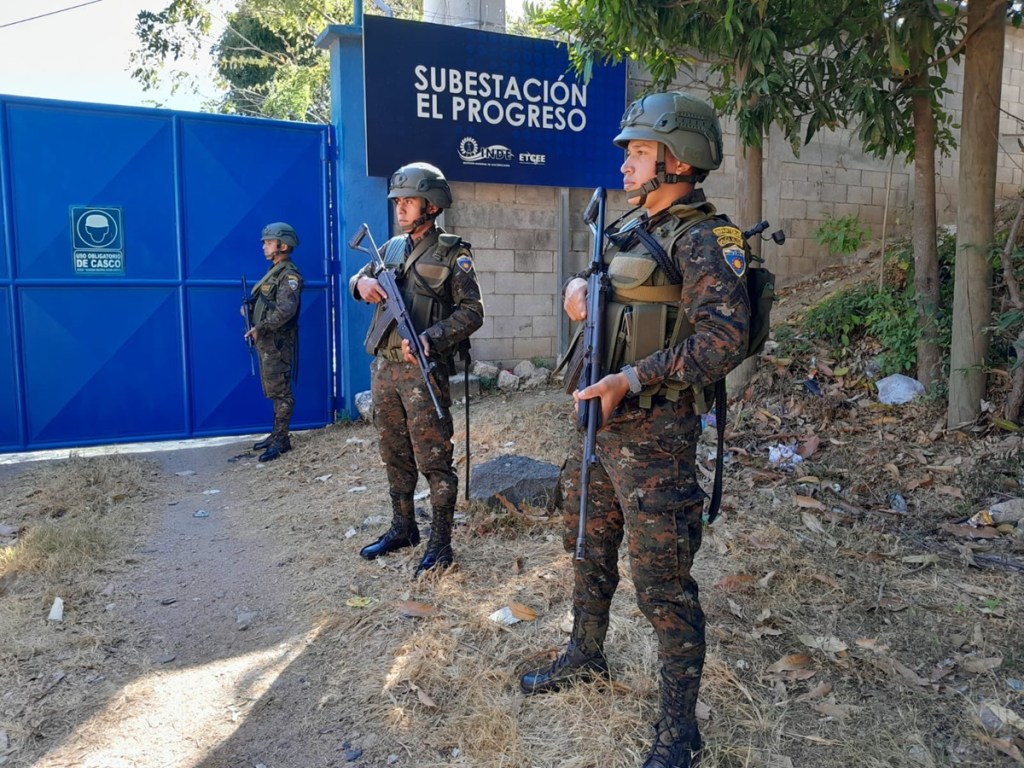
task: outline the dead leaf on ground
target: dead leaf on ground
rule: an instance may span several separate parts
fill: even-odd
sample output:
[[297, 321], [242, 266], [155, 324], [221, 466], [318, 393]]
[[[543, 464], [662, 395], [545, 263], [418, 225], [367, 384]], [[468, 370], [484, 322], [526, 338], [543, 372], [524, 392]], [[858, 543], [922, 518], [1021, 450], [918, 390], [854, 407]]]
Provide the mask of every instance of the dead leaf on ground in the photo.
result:
[[933, 478], [928, 475], [921, 477], [915, 478], [906, 483], [905, 490], [912, 491], [921, 487], [927, 487], [933, 483]]
[[944, 524], [942, 529], [958, 537], [970, 539], [989, 539], [998, 538], [1002, 535], [994, 527], [983, 527], [975, 528], [969, 525], [964, 525]]
[[924, 687], [930, 685], [931, 681], [922, 677], [902, 663], [891, 657], [869, 657], [868, 661], [881, 670], [888, 673], [893, 676], [897, 675], [916, 685]]
[[977, 736], [981, 742], [996, 749], [1001, 752], [1007, 755], [1019, 763], [1024, 765], [1024, 755], [1012, 740], [1008, 738], [1001, 739], [988, 736], [982, 733], [978, 733]]
[[801, 509], [801, 519], [805, 526], [814, 533], [824, 535], [826, 534], [825, 530], [819, 518], [810, 512]]
[[508, 607], [513, 616], [521, 621], [532, 621], [537, 619], [538, 615], [533, 609], [525, 605], [517, 603], [513, 603]]
[[959, 582], [955, 585], [964, 592], [978, 596], [991, 597], [998, 596], [999, 593], [995, 590], [986, 587], [974, 585], [966, 582]]
[[828, 682], [822, 682], [810, 690], [794, 699], [799, 702], [812, 700], [824, 697], [831, 693], [832, 689], [832, 684]]
[[748, 574], [731, 574], [722, 578], [715, 586], [723, 589], [737, 591], [746, 589], [752, 586], [756, 581], [756, 577]]
[[773, 674], [805, 669], [810, 665], [811, 661], [809, 654], [799, 653], [785, 656], [769, 666], [766, 671]]
[[1024, 732], [1024, 719], [1014, 711], [1006, 707], [990, 702], [986, 702], [982, 705], [987, 709], [1005, 725], [1018, 731]]
[[848, 649], [848, 646], [838, 638], [831, 636], [817, 636], [802, 634], [797, 638], [808, 647], [830, 653], [839, 653]]
[[438, 609], [431, 605], [415, 601], [404, 601], [397, 604], [396, 607], [401, 615], [408, 618], [415, 618], [435, 616], [439, 614]]
[[821, 702], [810, 704], [812, 710], [841, 721], [850, 715], [864, 710], [861, 706], [838, 704], [833, 699]]
[[818, 572], [810, 572], [806, 574], [812, 579], [821, 583], [833, 589], [840, 589], [841, 586], [839, 581], [830, 575]]
[[859, 638], [855, 640], [855, 644], [859, 647], [878, 653], [883, 653], [889, 650], [889, 646], [884, 644], [880, 644], [877, 638]]
[[422, 704], [430, 708], [437, 708], [438, 705], [432, 699], [427, 692], [411, 681], [407, 681], [411, 689], [417, 693], [417, 697]]
[[961, 666], [966, 672], [977, 674], [988, 672], [997, 668], [1002, 664], [1002, 657], [969, 657], [962, 661]]
[[952, 486], [939, 484], [934, 486], [935, 491], [942, 494], [952, 496], [961, 500], [965, 499], [963, 491], [959, 488]]
[[820, 501], [812, 497], [803, 495], [794, 495], [793, 499], [796, 506], [800, 508], [820, 510], [826, 509], [826, 506]]
[[803, 458], [807, 459], [814, 455], [820, 446], [820, 438], [816, 435], [811, 434], [798, 446], [796, 453]]

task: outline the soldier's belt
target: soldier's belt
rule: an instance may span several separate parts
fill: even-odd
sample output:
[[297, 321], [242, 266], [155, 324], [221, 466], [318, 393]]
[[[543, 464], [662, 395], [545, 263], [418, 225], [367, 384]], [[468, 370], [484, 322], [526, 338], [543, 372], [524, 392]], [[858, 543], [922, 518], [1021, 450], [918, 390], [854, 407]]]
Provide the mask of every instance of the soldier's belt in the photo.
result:
[[679, 285], [663, 285], [661, 286], [640, 286], [632, 288], [613, 288], [611, 296], [612, 300], [624, 303], [640, 302], [659, 303], [675, 303], [681, 300], [681, 289]]
[[377, 355], [379, 357], [393, 363], [401, 363], [405, 361], [403, 353], [400, 348], [385, 348], [378, 350]]

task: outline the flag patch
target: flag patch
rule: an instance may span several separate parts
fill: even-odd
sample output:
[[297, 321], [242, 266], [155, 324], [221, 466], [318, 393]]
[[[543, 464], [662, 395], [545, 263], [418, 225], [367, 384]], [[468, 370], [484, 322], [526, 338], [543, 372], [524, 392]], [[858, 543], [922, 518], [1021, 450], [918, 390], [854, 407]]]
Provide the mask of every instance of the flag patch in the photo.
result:
[[468, 273], [472, 271], [473, 267], [473, 262], [471, 257], [467, 255], [462, 255], [457, 258], [457, 264], [464, 272]]
[[742, 248], [733, 246], [723, 249], [723, 255], [727, 264], [737, 277], [742, 277], [745, 273], [747, 267], [745, 254]]

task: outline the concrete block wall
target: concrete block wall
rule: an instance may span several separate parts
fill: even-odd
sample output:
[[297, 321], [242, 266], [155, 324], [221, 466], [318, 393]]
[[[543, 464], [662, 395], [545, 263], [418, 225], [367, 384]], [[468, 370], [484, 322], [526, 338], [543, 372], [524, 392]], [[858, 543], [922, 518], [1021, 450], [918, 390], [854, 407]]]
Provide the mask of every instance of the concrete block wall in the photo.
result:
[[471, 243], [485, 306], [484, 326], [472, 337], [474, 358], [512, 365], [519, 360], [537, 358], [554, 359], [557, 319], [554, 303], [558, 292], [556, 259], [560, 234], [556, 226], [558, 190], [554, 188], [490, 184], [452, 183], [455, 204], [445, 215], [445, 227]]
[[[568, 338], [560, 294], [562, 278], [584, 268], [590, 257], [590, 233], [579, 217], [593, 190], [490, 184], [453, 183], [455, 205], [446, 214], [445, 227], [472, 242], [487, 314], [483, 328], [473, 336], [474, 357], [512, 367], [520, 360], [536, 358], [552, 362], [560, 353], [559, 340]], [[880, 237], [884, 215], [889, 238], [908, 232], [914, 191], [914, 168], [898, 160], [894, 163], [862, 153], [855, 131], [821, 132], [797, 154], [775, 130], [764, 145], [764, 217], [788, 235], [784, 247], [766, 243], [762, 253], [783, 283], [813, 274], [836, 260], [814, 238], [816, 229], [828, 219], [854, 214]], [[1024, 86], [1024, 30], [1007, 29], [996, 199], [1013, 199], [1024, 185], [1024, 107], [1020, 100]], [[707, 195], [723, 213], [735, 213], [736, 133], [732, 120], [723, 121], [725, 157], [722, 167], [703, 184]], [[937, 157], [938, 223], [955, 223], [960, 169], [955, 151], [950, 158]], [[951, 66], [947, 106], [958, 125], [960, 121], [962, 67]], [[622, 191], [609, 191], [607, 222], [628, 209]], [[646, 86], [642, 71], [632, 70], [628, 90], [630, 99]], [[703, 87], [700, 77], [683, 77], [674, 85], [699, 93]], [[561, 242], [569, 244], [560, 261]], [[757, 222], [736, 222], [746, 228]], [[562, 233], [563, 215], [569, 232]]]

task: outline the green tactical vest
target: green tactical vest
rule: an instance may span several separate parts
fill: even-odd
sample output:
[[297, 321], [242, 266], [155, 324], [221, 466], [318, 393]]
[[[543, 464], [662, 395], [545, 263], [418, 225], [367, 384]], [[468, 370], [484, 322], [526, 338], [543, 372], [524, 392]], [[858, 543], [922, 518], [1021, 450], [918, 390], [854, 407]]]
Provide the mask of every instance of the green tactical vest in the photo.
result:
[[[634, 237], [624, 250], [613, 247], [604, 255], [612, 288], [606, 305], [603, 371], [617, 371], [662, 349], [675, 345], [695, 331], [680, 304], [682, 286], [669, 282], [669, 277], [639, 239]], [[668, 209], [669, 215], [649, 232], [670, 257], [678, 240], [695, 225], [715, 216], [715, 208], [710, 202], [703, 202], [695, 206], [677, 204]], [[643, 389], [639, 395], [640, 407], [651, 408], [654, 396], [662, 396], [674, 403], [690, 386], [679, 382], [665, 381]], [[698, 411], [706, 410], [704, 388], [692, 387]]]
[[[274, 306], [278, 288], [292, 274], [301, 279], [298, 269], [291, 259], [287, 258], [272, 266], [256, 285], [251, 289], [251, 294], [255, 301], [252, 311], [252, 325], [258, 326]], [[300, 310], [297, 308], [295, 315], [278, 330], [288, 331], [297, 326]]]
[[[420, 241], [409, 255], [405, 254], [407, 238], [402, 235], [391, 239], [384, 245], [384, 262], [389, 269], [395, 270], [397, 280], [402, 293], [402, 299], [416, 329], [421, 332], [449, 316], [454, 309], [450, 292], [447, 282], [459, 257], [469, 253], [463, 242], [457, 235], [440, 232], [437, 236], [429, 235]], [[392, 328], [376, 353], [385, 356], [400, 359], [401, 338], [396, 327]]]

